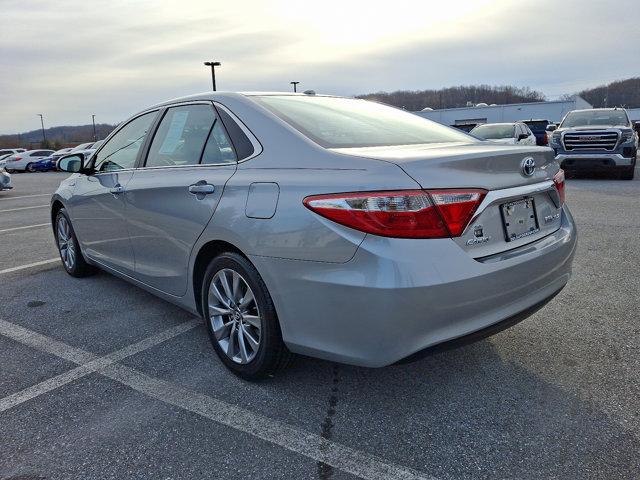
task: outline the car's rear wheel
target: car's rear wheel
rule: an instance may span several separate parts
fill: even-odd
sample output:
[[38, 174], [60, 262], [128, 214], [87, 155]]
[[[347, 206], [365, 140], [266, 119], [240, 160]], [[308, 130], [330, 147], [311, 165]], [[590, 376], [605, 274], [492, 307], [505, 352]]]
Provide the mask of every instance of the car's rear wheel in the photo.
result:
[[26, 167], [26, 170], [32, 173], [35, 172], [35, 168], [33, 164], [32, 163], [28, 163]]
[[210, 263], [205, 273], [202, 288], [202, 309], [211, 341], [216, 352], [222, 361], [233, 373], [247, 380], [256, 380], [272, 375], [289, 364], [292, 355], [283, 343], [277, 315], [270, 295], [264, 282], [255, 268], [245, 257], [233, 252], [228, 252], [215, 257]]
[[56, 216], [55, 233], [56, 241], [61, 259], [64, 267], [68, 274], [75, 277], [84, 277], [95, 273], [97, 268], [87, 263], [83, 256], [70, 220], [64, 208], [61, 208]]

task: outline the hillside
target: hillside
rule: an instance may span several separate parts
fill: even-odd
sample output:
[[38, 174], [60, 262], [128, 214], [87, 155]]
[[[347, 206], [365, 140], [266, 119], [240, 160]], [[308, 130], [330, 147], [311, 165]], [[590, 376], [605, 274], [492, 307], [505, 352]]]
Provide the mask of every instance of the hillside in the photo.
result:
[[381, 92], [359, 95], [358, 98], [374, 100], [412, 111], [421, 110], [426, 107], [435, 109], [446, 108], [465, 107], [469, 101], [475, 104], [482, 102], [489, 104], [520, 103], [528, 102], [545, 101], [545, 96], [541, 92], [535, 91], [527, 87], [499, 86], [480, 85], [476, 86], [461, 86], [449, 87], [438, 90], [423, 90], [411, 91], [401, 90], [389, 93]]
[[617, 81], [590, 89], [584, 90], [578, 93], [581, 96], [595, 107], [605, 107], [620, 106], [628, 108], [640, 108], [640, 77], [635, 77], [624, 80]]
[[[81, 143], [89, 142], [93, 140], [93, 124], [77, 126], [63, 126], [53, 127], [45, 129], [45, 134], [47, 141], [46, 147], [56, 149], [68, 146], [74, 146]], [[42, 148], [43, 137], [41, 128], [24, 133], [16, 134], [0, 135], [0, 148], [19, 147], [28, 148]], [[103, 124], [96, 124], [96, 135], [98, 139], [104, 139], [115, 127], [115, 125]]]

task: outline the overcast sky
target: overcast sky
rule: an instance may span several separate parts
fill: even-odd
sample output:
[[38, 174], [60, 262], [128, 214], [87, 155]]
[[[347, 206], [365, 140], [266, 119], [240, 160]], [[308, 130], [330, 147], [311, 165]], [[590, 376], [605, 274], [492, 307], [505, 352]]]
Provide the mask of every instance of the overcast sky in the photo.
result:
[[0, 0], [0, 66], [0, 133], [22, 132], [39, 127], [38, 112], [45, 115], [45, 126], [87, 124], [94, 113], [98, 122], [115, 123], [147, 106], [163, 100], [211, 89], [210, 73], [201, 62], [214, 59], [224, 64], [217, 72], [218, 90], [289, 90], [291, 80], [301, 81], [300, 87], [326, 93], [350, 95], [380, 91], [435, 88], [465, 84], [479, 84], [529, 86], [553, 98], [561, 94], [640, 74], [640, 5], [637, 0], [598, 1], [580, 0], [519, 1], [503, 0], [395, 0], [379, 1], [325, 0], [312, 2], [288, 0], [118, 1], [66, 1]]

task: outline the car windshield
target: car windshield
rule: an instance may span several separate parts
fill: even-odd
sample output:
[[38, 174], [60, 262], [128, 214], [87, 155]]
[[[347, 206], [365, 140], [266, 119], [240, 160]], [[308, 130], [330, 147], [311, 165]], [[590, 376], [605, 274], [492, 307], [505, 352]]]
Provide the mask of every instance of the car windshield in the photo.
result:
[[333, 97], [281, 95], [283, 96], [259, 96], [253, 97], [256, 101], [316, 143], [326, 148], [336, 148], [386, 146], [454, 142], [474, 142], [474, 139], [461, 132], [396, 108], [365, 100]]
[[484, 139], [495, 139], [514, 138], [514, 129], [515, 128], [513, 124], [486, 124], [474, 128], [470, 133], [475, 136]]
[[597, 110], [588, 110], [586, 111], [576, 111], [568, 113], [561, 125], [561, 128], [584, 126], [629, 126], [629, 121], [627, 115], [623, 110], [611, 110], [607, 111]]

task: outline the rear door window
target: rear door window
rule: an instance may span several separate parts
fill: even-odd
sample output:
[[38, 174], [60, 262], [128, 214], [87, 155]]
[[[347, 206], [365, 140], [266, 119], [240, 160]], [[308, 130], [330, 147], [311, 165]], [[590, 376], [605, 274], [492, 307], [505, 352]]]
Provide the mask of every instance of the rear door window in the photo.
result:
[[198, 165], [208, 139], [216, 122], [216, 116], [212, 105], [197, 104], [173, 107], [167, 110], [159, 126], [149, 150], [145, 166], [152, 167], [191, 165]]
[[217, 120], [214, 124], [206, 145], [202, 158], [202, 164], [222, 164], [235, 163], [237, 160], [236, 154], [225, 129], [221, 121]]

